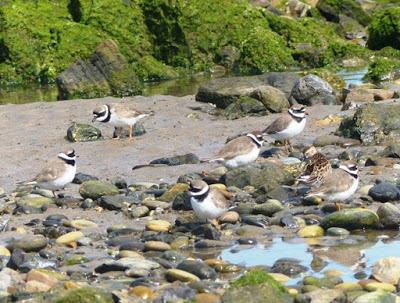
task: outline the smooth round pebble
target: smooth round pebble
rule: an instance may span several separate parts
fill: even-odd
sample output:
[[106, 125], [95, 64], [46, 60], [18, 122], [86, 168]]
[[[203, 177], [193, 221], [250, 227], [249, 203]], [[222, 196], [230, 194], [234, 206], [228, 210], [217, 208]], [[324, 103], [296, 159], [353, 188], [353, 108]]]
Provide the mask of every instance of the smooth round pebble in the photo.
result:
[[145, 250], [156, 251], [166, 251], [171, 250], [171, 246], [167, 243], [159, 241], [146, 241], [144, 245]]
[[71, 226], [77, 229], [94, 228], [98, 227], [98, 225], [94, 222], [84, 219], [79, 219], [75, 220], [72, 220], [70, 223]]
[[154, 292], [149, 288], [145, 286], [139, 285], [140, 286], [136, 286], [130, 289], [129, 288], [129, 293], [132, 294], [133, 294], [145, 300], [152, 299], [154, 296]]
[[237, 212], [233, 211], [229, 211], [223, 215], [219, 218], [219, 222], [222, 223], [229, 223], [234, 224], [239, 221], [239, 214]]
[[146, 229], [151, 231], [160, 232], [167, 232], [171, 229], [171, 225], [168, 221], [160, 220], [151, 220], [146, 223]]
[[178, 280], [179, 281], [184, 282], [188, 282], [199, 281], [200, 279], [195, 275], [185, 271], [177, 269], [168, 269], [166, 273], [167, 280], [172, 281]]
[[324, 236], [324, 229], [317, 225], [308, 225], [310, 226], [306, 226], [303, 228], [298, 232], [298, 236], [304, 238], [309, 238], [320, 237]]
[[326, 234], [329, 236], [340, 236], [344, 237], [350, 235], [350, 233], [347, 229], [336, 227], [332, 227], [328, 229], [327, 228]]
[[56, 239], [56, 243], [60, 245], [65, 244], [66, 244], [79, 240], [79, 239], [84, 237], [84, 235], [82, 232], [78, 231], [73, 231], [75, 232], [70, 232], [61, 236], [60, 237]]

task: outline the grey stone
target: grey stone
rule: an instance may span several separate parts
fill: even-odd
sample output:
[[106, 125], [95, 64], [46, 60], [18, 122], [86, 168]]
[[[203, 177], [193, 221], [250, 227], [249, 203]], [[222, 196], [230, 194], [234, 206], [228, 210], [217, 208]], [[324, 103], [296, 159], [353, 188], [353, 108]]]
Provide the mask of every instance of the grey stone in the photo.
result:
[[399, 200], [400, 198], [400, 191], [395, 185], [388, 183], [386, 183], [382, 182], [375, 185], [368, 191], [368, 195], [372, 197], [375, 201], [384, 202]]
[[400, 225], [400, 209], [396, 206], [389, 202], [382, 205], [378, 208], [377, 213], [378, 214], [380, 223], [382, 223], [385, 227], [394, 228], [398, 229]]
[[295, 84], [292, 90], [290, 98], [293, 98], [296, 102], [307, 105], [324, 104], [328, 105], [332, 104], [336, 104], [336, 98], [333, 90], [329, 83], [319, 77], [315, 75], [308, 75], [299, 79]]

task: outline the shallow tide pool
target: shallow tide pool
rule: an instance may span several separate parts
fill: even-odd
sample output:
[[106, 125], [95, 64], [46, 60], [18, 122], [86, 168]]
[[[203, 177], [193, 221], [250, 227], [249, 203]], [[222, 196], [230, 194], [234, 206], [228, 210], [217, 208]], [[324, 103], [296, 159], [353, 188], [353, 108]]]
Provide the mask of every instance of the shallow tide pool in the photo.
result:
[[317, 239], [310, 239], [292, 238], [290, 239], [278, 238], [273, 239], [271, 245], [256, 245], [252, 247], [248, 247], [235, 246], [225, 250], [221, 253], [221, 258], [226, 261], [248, 267], [261, 265], [268, 266], [272, 266], [276, 260], [284, 258], [293, 258], [299, 260], [301, 265], [305, 266], [310, 270], [295, 278], [291, 279], [287, 284], [291, 285], [295, 284], [299, 281], [306, 275], [312, 275], [318, 277], [322, 277], [324, 272], [328, 270], [339, 270], [342, 274], [342, 279], [346, 282], [357, 281], [355, 274], [362, 272], [368, 277], [371, 273], [373, 264], [380, 259], [386, 257], [391, 256], [400, 257], [400, 239], [397, 234], [389, 233], [391, 234], [370, 235], [353, 235], [346, 238], [329, 237], [325, 237]]

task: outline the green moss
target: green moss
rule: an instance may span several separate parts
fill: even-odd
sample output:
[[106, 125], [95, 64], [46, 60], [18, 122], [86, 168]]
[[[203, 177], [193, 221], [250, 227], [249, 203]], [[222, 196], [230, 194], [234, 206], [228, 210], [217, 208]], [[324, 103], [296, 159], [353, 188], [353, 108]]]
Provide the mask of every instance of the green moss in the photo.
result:
[[269, 275], [265, 270], [256, 268], [250, 271], [235, 281], [231, 282], [231, 286], [236, 287], [240, 287], [256, 285], [267, 283], [273, 287], [276, 290], [281, 293], [286, 293], [286, 290], [284, 286]]
[[248, 36], [248, 38], [243, 42], [242, 55], [239, 61], [240, 69], [243, 74], [257, 74], [269, 71], [282, 71], [288, 68], [289, 66], [294, 65], [294, 61], [291, 55], [290, 50], [286, 48], [284, 41], [280, 36], [270, 30], [260, 27], [255, 27]]
[[298, 61], [303, 68], [310, 68], [323, 67], [337, 65], [341, 59], [353, 57], [360, 57], [364, 58], [369, 55], [369, 51], [362, 47], [351, 42], [342, 39], [337, 33], [337, 28], [330, 23], [320, 20], [309, 18], [303, 18], [297, 21], [286, 18], [273, 15], [269, 13], [267, 16], [271, 29], [284, 38], [288, 47], [292, 50], [292, 54], [295, 60]]
[[110, 293], [106, 293], [99, 289], [88, 287], [83, 288], [71, 290], [67, 292], [63, 295], [57, 298], [52, 300], [53, 303], [110, 303], [114, 302]]
[[369, 23], [371, 19], [369, 15], [364, 11], [359, 3], [355, 0], [319, 0], [316, 7], [320, 10], [321, 14], [329, 20], [337, 22], [339, 21], [339, 15], [342, 14], [346, 15], [356, 20], [361, 24], [365, 26]]
[[364, 80], [370, 80], [368, 81], [378, 82], [387, 80], [391, 80], [395, 77], [394, 76], [395, 71], [400, 72], [400, 60], [396, 59], [384, 58], [377, 58], [376, 60], [369, 65], [367, 74], [364, 76]]
[[148, 55], [141, 58], [137, 63], [136, 67], [138, 76], [141, 80], [146, 81], [154, 81], [167, 80], [174, 79], [179, 77], [179, 73], [172, 67], [165, 64], [159, 61], [152, 56]]
[[390, 46], [397, 49], [400, 49], [400, 7], [391, 7], [377, 12], [374, 14], [370, 25], [368, 29], [369, 35], [367, 43], [368, 47], [372, 49], [380, 49], [386, 46]]

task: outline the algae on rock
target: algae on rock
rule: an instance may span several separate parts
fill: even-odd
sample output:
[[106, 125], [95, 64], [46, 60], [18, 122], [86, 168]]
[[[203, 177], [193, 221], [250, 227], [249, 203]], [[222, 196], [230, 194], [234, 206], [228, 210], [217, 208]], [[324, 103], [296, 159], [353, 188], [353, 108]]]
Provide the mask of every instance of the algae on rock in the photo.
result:
[[364, 145], [369, 145], [394, 142], [398, 142], [400, 139], [400, 105], [396, 104], [378, 105], [380, 104], [371, 103], [363, 107], [358, 109], [352, 117], [345, 118], [341, 123], [337, 131], [338, 134], [346, 137], [361, 140]]

